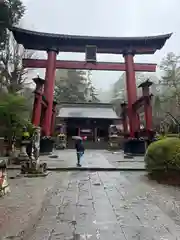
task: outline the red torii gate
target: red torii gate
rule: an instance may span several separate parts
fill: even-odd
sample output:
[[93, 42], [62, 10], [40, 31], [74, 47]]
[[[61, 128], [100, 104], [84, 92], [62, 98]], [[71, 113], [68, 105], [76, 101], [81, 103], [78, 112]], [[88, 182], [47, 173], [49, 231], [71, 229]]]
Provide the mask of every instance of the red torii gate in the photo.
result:
[[[135, 132], [139, 127], [138, 117], [136, 112], [133, 107], [137, 99], [136, 81], [135, 76], [135, 71], [143, 71], [154, 72], [157, 64], [139, 64], [135, 63], [133, 58], [135, 54], [154, 54], [157, 49], [161, 49], [168, 38], [170, 38], [171, 34], [169, 34], [151, 37], [124, 37], [120, 38], [108, 37], [92, 37], [84, 36], [66, 35], [42, 33], [18, 28], [11, 28], [10, 30], [12, 31], [17, 42], [22, 45], [27, 49], [46, 51], [48, 56], [47, 60], [37, 59], [24, 59], [23, 62], [24, 67], [31, 68], [46, 68], [46, 73], [44, 89], [44, 94], [47, 101], [48, 102], [43, 125], [43, 129], [45, 136], [49, 136], [52, 124], [53, 98], [55, 74], [56, 68], [65, 69], [79, 69], [102, 70], [126, 71], [126, 80], [128, 100], [128, 114], [130, 129], [130, 136], [133, 137]], [[126, 63], [106, 63], [94, 61], [97, 57], [93, 55], [93, 62], [75, 61], [66, 61], [56, 60], [56, 57], [59, 52], [78, 52], [82, 53], [88, 50], [88, 46], [94, 48], [98, 53], [117, 54], [123, 54]]]
[[[56, 69], [70, 69], [89, 70], [101, 70], [122, 71], [126, 71], [126, 65], [123, 63], [100, 62], [92, 63], [88, 63], [84, 61], [74, 61], [56, 60]], [[47, 68], [47, 60], [41, 59], [23, 59], [23, 66], [26, 68]], [[149, 63], [151, 64], [134, 63], [134, 71], [145, 72], [155, 72], [156, 70], [156, 64]], [[37, 120], [38, 119], [39, 119], [39, 106], [36, 111], [35, 110], [33, 116], [36, 121], [32, 122], [36, 125], [38, 121]], [[139, 128], [139, 120], [137, 115], [136, 119], [137, 123], [133, 122], [135, 127], [134, 131], [137, 131]], [[130, 134], [133, 138], [134, 134], [132, 131], [131, 130]], [[123, 130], [126, 132], [127, 128]], [[134, 113], [137, 114], [137, 112]], [[132, 130], [132, 128], [129, 129]], [[51, 129], [53, 128], [52, 126]]]

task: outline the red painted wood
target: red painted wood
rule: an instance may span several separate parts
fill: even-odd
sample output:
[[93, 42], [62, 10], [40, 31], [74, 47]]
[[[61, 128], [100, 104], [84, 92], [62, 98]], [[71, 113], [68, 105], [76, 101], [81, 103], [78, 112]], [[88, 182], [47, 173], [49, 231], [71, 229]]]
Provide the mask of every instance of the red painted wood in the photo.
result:
[[[116, 63], [108, 62], [97, 62], [96, 64], [88, 63], [84, 62], [86, 61], [71, 61], [57, 60], [56, 63], [56, 69], [69, 69], [94, 70], [100, 70], [119, 71], [124, 71], [126, 70], [126, 66], [124, 63], [120, 63], [114, 62]], [[46, 68], [47, 64], [47, 60], [39, 59], [23, 59], [23, 66], [26, 68]], [[134, 69], [135, 71], [146, 72], [155, 72], [156, 70], [156, 64], [152, 63], [153, 64], [145, 63], [146, 64], [140, 63], [135, 63], [134, 65]]]
[[40, 124], [41, 115], [42, 101], [42, 86], [44, 85], [41, 85], [37, 84], [36, 87], [34, 102], [32, 114], [32, 124], [35, 126], [39, 126]]
[[130, 132], [130, 136], [133, 137], [136, 130], [139, 129], [138, 123], [138, 118], [137, 114], [139, 114], [134, 110], [133, 105], [133, 103], [135, 103], [137, 99], [137, 95], [136, 80], [135, 75], [134, 62], [133, 55], [131, 54], [126, 54], [124, 56], [126, 68], [126, 85], [127, 89], [128, 105], [128, 113]]
[[55, 78], [56, 62], [56, 57], [57, 53], [54, 51], [49, 51], [48, 53], [48, 57], [47, 62], [45, 82], [44, 89], [44, 95], [47, 100], [48, 104], [46, 109], [44, 119], [42, 124], [43, 126], [43, 132], [45, 136], [50, 136], [51, 132], [51, 125], [53, 106], [53, 98]]
[[147, 102], [150, 101], [153, 95], [151, 94], [148, 96], [142, 96], [139, 98], [137, 100], [133, 105], [133, 107], [136, 111], [140, 109], [140, 108], [144, 106], [146, 100]]
[[51, 126], [51, 135], [55, 134], [54, 133], [55, 123], [56, 116], [56, 112], [54, 109], [52, 113]]

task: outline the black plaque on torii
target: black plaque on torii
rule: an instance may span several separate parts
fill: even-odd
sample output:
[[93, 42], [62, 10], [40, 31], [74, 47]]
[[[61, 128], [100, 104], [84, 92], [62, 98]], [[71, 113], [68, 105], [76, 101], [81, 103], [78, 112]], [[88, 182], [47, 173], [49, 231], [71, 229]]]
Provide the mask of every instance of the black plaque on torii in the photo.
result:
[[85, 52], [85, 58], [87, 59], [85, 59], [87, 63], [93, 63], [95, 64], [97, 60], [96, 57], [97, 50], [97, 46], [95, 45], [86, 45]]

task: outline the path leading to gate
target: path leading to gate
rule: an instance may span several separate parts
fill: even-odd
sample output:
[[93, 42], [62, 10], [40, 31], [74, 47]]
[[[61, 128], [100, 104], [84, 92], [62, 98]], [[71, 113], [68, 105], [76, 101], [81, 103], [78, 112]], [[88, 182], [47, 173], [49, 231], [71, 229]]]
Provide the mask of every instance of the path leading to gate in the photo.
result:
[[[0, 199], [0, 239], [7, 240], [11, 239], [16, 240], [79, 240], [88, 239], [92, 240], [96, 239], [127, 240], [175, 240], [180, 239], [180, 189], [177, 187], [163, 186], [147, 179], [145, 172], [133, 171], [124, 171], [116, 172], [103, 171], [88, 172], [76, 171], [72, 172], [69, 171], [65, 172], [52, 172], [45, 178], [20, 178], [10, 179], [11, 193]], [[103, 151], [87, 151], [85, 161], [89, 162], [93, 161], [98, 163], [101, 160], [104, 165], [115, 164], [117, 156], [119, 160], [120, 153], [110, 153]], [[74, 152], [62, 151], [61, 157], [63, 153], [67, 164], [74, 161]], [[15, 175], [16, 171], [9, 171], [9, 176]], [[136, 161], [143, 161], [140, 157]]]
[[[69, 173], [68, 181], [63, 183], [58, 181], [39, 222], [29, 240], [82, 240], [86, 239], [93, 240], [97, 239], [108, 240], [173, 240], [180, 239], [179, 212], [174, 213], [172, 205], [173, 201], [177, 204], [171, 195], [167, 195], [168, 191], [162, 187], [154, 186], [149, 185], [143, 175], [134, 173], [104, 172], [78, 172]], [[180, 193], [178, 190], [178, 195], [180, 198]]]
[[[143, 170], [144, 168], [144, 161], [143, 157], [135, 157], [131, 159], [125, 159], [124, 156], [123, 152], [110, 152], [106, 150], [86, 150], [81, 162], [83, 170], [84, 169], [92, 169], [117, 170], [128, 170], [126, 169], [135, 170], [139, 170], [137, 169]], [[76, 154], [75, 150], [59, 150], [54, 152], [52, 156], [41, 156], [41, 161], [46, 162], [50, 170], [61, 169], [70, 169], [74, 168], [75, 171], [76, 169]]]

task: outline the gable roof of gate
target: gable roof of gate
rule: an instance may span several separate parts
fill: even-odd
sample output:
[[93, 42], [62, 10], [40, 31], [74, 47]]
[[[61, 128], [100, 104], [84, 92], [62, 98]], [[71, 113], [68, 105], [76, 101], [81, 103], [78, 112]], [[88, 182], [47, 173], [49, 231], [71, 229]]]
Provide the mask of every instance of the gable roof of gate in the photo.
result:
[[62, 34], [48, 33], [33, 31], [15, 27], [13, 27], [9, 29], [11, 30], [15, 38], [18, 43], [24, 45], [25, 49], [43, 50], [47, 50], [53, 48], [57, 49], [63, 52], [85, 52], [85, 47], [88, 45], [97, 45], [97, 53], [107, 53], [122, 54], [125, 50], [130, 49], [136, 52], [134, 54], [150, 54], [154, 53], [157, 49], [161, 49], [167, 40], [171, 37], [172, 33], [168, 34], [155, 36], [135, 37], [108, 37], [92, 36], [72, 35]]

